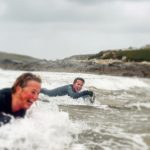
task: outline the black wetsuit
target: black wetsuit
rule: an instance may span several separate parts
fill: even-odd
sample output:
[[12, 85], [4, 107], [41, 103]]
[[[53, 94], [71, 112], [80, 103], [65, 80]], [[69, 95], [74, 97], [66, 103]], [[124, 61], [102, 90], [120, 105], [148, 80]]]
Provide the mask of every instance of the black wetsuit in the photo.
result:
[[16, 118], [17, 117], [24, 117], [26, 112], [26, 110], [23, 110], [23, 109], [16, 112], [12, 112], [12, 106], [11, 108], [12, 104], [12, 97], [11, 88], [8, 88], [0, 90], [0, 126], [3, 124], [5, 124], [9, 122], [10, 122], [11, 118], [9, 115], [11, 115]]
[[91, 93], [92, 92], [87, 90], [77, 93], [79, 92], [75, 92], [73, 89], [73, 85], [72, 84], [68, 84], [70, 85], [67, 85], [60, 87], [50, 90], [46, 89], [47, 88], [43, 88], [41, 89], [41, 93], [42, 93], [49, 96], [62, 96], [67, 95], [75, 99], [82, 97], [91, 96], [92, 96]]

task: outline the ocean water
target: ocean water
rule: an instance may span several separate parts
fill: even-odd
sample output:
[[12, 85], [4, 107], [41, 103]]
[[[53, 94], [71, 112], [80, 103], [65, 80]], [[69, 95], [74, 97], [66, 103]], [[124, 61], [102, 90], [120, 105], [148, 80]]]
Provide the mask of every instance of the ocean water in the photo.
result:
[[[79, 76], [85, 78], [85, 84], [84, 89], [88, 89], [93, 90], [96, 95], [95, 103], [91, 104], [88, 99], [81, 99], [75, 100], [67, 96], [57, 97], [50, 97], [40, 94], [39, 99], [28, 111], [26, 117], [23, 119], [13, 119], [11, 123], [0, 127], [0, 150], [150, 150], [150, 79], [139, 78], [135, 77], [121, 77], [101, 75], [97, 75], [74, 73], [38, 72], [32, 72], [41, 76], [43, 82], [42, 86], [50, 89], [72, 83], [73, 79]], [[24, 72], [18, 71], [8, 71], [0, 70], [0, 88], [9, 87], [13, 84], [14, 80]]]

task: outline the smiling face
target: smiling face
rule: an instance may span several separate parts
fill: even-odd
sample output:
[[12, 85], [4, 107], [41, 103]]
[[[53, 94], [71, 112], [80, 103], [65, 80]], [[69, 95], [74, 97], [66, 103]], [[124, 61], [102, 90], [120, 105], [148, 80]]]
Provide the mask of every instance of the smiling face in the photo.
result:
[[77, 80], [73, 85], [73, 88], [75, 92], [79, 92], [82, 88], [84, 84], [85, 83], [81, 80]]
[[18, 86], [16, 89], [16, 93], [17, 97], [16, 95], [17, 99], [16, 97], [17, 101], [17, 107], [20, 107], [15, 109], [28, 109], [38, 98], [41, 88], [41, 83], [38, 82], [33, 80], [31, 80], [27, 82], [26, 86], [22, 88], [23, 87]]

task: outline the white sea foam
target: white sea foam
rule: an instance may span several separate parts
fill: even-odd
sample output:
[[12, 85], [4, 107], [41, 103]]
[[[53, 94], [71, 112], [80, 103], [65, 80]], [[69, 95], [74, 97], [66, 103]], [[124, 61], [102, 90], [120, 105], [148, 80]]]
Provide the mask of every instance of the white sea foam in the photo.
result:
[[150, 103], [146, 103], [138, 102], [137, 103], [133, 103], [125, 106], [130, 107], [135, 107], [139, 110], [142, 110], [140, 109], [145, 108], [150, 109]]
[[142, 87], [146, 88], [150, 87], [150, 85], [143, 80], [138, 78], [121, 77], [107, 76], [99, 76], [99, 77], [87, 80], [87, 82], [88, 86], [92, 86], [98, 88], [98, 89], [113, 90], [124, 90], [124, 89], [126, 90], [131, 88], [135, 88], [137, 87], [144, 88]]
[[149, 79], [147, 84], [147, 80], [140, 78], [119, 77], [115, 76], [96, 75], [88, 74], [84, 74], [76, 73], [78, 74], [68, 73], [48, 73], [45, 75], [46, 74], [41, 74], [43, 79], [43, 87], [46, 87], [50, 89], [64, 85], [69, 84], [73, 82], [74, 78], [79, 76], [84, 78], [85, 80], [85, 88], [94, 87], [98, 89], [111, 90], [120, 90], [134, 88], [138, 87], [141, 88], [148, 88], [150, 87], [150, 83]]
[[[116, 76], [94, 75], [90, 74], [72, 73], [67, 73], [41, 72], [34, 72], [37, 74], [41, 76], [43, 82], [41, 86], [50, 89], [51, 89], [68, 84], [71, 84], [76, 77], [83, 77], [85, 80], [85, 89], [89, 88], [90, 87], [94, 87], [98, 89], [113, 90], [118, 90], [134, 88], [138, 87], [141, 88], [150, 88], [150, 81], [140, 78], [118, 77]], [[0, 88], [4, 87], [11, 86], [14, 81], [18, 75], [19, 77], [19, 75], [24, 72], [21, 71], [8, 71], [0, 70], [1, 81], [0, 82]]]
[[[132, 145], [132, 149], [134, 150], [139, 150], [143, 149], [144, 150], [148, 150], [149, 148], [145, 142], [143, 140], [143, 136], [138, 134], [131, 134], [125, 131], [121, 128], [113, 126], [109, 126], [108, 130], [107, 128], [107, 133], [100, 132], [101, 127], [103, 132], [103, 130], [104, 126], [103, 128], [102, 126], [98, 128], [92, 129], [96, 132], [100, 133], [102, 137], [105, 136], [109, 137], [108, 138], [106, 141], [102, 141], [99, 145], [101, 145], [99, 146], [106, 150], [108, 149], [112, 150], [110, 149], [121, 149], [123, 148], [118, 148], [123, 146], [121, 143], [125, 143], [124, 144], [124, 148], [123, 149], [127, 149], [131, 149], [130, 145], [131, 146]], [[113, 139], [120, 139], [120, 141], [123, 141], [120, 143], [119, 141], [117, 142]], [[113, 137], [115, 138], [112, 138]]]
[[[80, 123], [73, 123], [69, 118], [68, 113], [64, 112], [60, 112], [51, 105], [47, 104], [46, 106], [43, 102], [39, 102], [38, 106], [34, 107], [31, 108], [28, 113], [26, 118], [22, 119], [15, 120], [10, 124], [5, 125], [0, 128], [0, 149], [16, 149], [29, 150], [27, 149], [33, 150], [35, 149], [42, 150], [46, 149], [51, 150], [69, 149], [70, 146], [73, 140], [76, 140], [75, 137], [80, 131], [82, 128], [82, 124]], [[74, 134], [74, 139], [73, 137]]]

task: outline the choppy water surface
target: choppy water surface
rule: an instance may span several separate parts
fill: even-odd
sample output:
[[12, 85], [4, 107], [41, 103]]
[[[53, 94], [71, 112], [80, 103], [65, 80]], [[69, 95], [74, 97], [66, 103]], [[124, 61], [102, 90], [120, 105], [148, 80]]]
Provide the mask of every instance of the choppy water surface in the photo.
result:
[[[38, 74], [42, 77], [44, 87], [51, 89], [63, 85], [71, 83], [75, 77], [81, 76], [81, 77], [85, 78], [86, 83], [84, 89], [90, 89], [94, 91], [96, 95], [96, 100], [94, 104], [90, 104], [90, 102], [81, 98], [77, 100], [74, 100], [67, 96], [59, 97], [48, 97], [44, 95], [40, 94], [40, 100], [29, 110], [25, 119], [21, 119], [13, 120], [11, 124], [0, 127], [0, 149], [24, 150], [97, 150], [150, 150], [150, 79], [119, 77], [100, 75], [79, 74], [63, 73], [58, 73], [36, 72]], [[16, 77], [23, 72], [7, 71], [0, 70], [0, 88], [11, 86]]]

